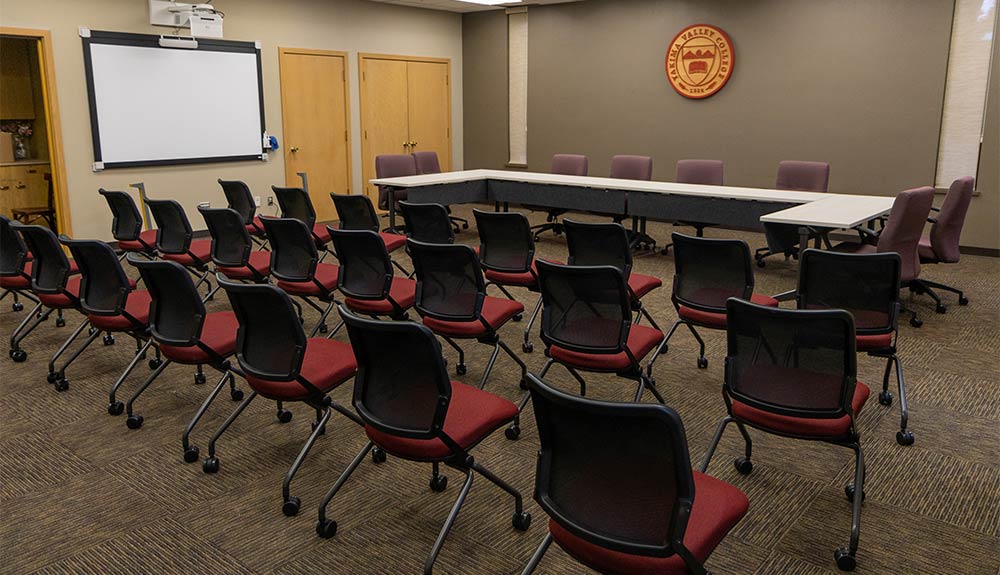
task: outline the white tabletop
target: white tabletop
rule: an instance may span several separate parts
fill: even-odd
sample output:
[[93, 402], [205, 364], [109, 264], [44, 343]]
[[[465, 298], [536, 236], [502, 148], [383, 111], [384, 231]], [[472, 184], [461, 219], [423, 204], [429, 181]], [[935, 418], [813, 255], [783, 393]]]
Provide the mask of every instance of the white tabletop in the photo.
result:
[[894, 201], [893, 197], [851, 195], [840, 194], [827, 194], [826, 198], [765, 215], [760, 217], [760, 221], [767, 223], [774, 223], [831, 228], [852, 228], [885, 215], [890, 211]]

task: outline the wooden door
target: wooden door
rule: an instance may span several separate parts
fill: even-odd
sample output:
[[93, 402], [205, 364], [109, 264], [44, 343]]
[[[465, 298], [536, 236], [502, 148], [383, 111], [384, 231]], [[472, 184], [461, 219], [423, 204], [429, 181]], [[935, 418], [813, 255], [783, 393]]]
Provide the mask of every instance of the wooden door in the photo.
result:
[[362, 57], [360, 58], [362, 79], [361, 108], [362, 113], [363, 183], [365, 192], [377, 206], [377, 189], [368, 182], [376, 176], [374, 160], [377, 155], [409, 153], [408, 113], [407, 102], [407, 62], [402, 60]]
[[328, 51], [279, 48], [279, 56], [284, 142], [285, 176], [286, 186], [301, 186], [297, 172], [307, 172], [309, 191], [319, 222], [338, 220], [330, 195], [331, 192], [345, 194], [351, 191], [347, 65], [347, 53]]
[[440, 62], [409, 61], [407, 67], [408, 107], [410, 152], [423, 151], [433, 151], [437, 153], [442, 171], [451, 171], [451, 142], [450, 138], [451, 118], [449, 64]]

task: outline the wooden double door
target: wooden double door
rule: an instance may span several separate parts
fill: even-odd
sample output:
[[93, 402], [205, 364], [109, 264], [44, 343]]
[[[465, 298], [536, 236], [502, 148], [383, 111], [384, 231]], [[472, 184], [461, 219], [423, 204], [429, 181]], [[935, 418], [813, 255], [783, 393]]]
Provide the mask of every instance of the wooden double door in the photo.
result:
[[400, 154], [421, 151], [433, 151], [437, 153], [442, 171], [451, 170], [451, 117], [450, 60], [442, 59], [362, 54], [359, 58], [361, 81], [360, 89], [361, 109], [363, 185], [366, 193], [377, 206], [377, 189], [368, 182], [375, 177], [375, 157], [384, 154]]

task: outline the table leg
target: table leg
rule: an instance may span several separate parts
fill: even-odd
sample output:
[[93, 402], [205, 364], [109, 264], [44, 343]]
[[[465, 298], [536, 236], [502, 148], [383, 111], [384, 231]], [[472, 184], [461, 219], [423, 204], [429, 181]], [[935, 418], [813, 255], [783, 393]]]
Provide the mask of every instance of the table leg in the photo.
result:
[[388, 186], [387, 191], [388, 206], [389, 216], [389, 231], [394, 233], [396, 232], [395, 211], [395, 206], [394, 189]]

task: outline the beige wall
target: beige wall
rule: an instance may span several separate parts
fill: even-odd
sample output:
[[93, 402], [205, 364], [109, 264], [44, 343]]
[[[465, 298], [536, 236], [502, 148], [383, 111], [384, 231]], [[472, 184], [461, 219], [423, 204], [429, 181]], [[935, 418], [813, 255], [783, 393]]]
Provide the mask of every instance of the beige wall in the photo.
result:
[[[148, 3], [144, 0], [0, 0], [0, 26], [51, 29], [63, 132], [73, 230], [75, 237], [110, 239], [110, 213], [98, 194], [97, 188], [124, 189], [129, 183], [142, 180], [151, 196], [176, 198], [186, 207], [195, 229], [205, 228], [195, 206], [202, 200], [224, 205], [224, 198], [215, 180], [220, 177], [245, 180], [258, 195], [265, 195], [270, 185], [284, 183], [284, 167], [280, 151], [267, 162], [247, 162], [117, 170], [94, 173], [91, 169], [93, 153], [79, 26], [100, 30], [161, 34], [172, 30], [148, 25]], [[368, 52], [450, 58], [452, 62], [453, 166], [463, 166], [462, 81], [463, 66], [461, 16], [453, 13], [416, 9], [357, 0], [218, 0], [213, 4], [225, 13], [225, 35], [227, 39], [261, 41], [267, 130], [278, 137], [283, 146], [277, 48], [281, 46], [350, 51], [349, 65], [353, 190], [361, 190], [361, 157], [357, 59], [357, 52]]]

